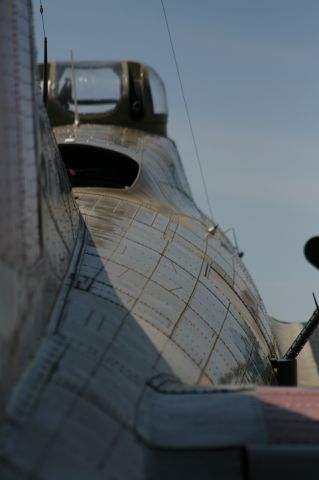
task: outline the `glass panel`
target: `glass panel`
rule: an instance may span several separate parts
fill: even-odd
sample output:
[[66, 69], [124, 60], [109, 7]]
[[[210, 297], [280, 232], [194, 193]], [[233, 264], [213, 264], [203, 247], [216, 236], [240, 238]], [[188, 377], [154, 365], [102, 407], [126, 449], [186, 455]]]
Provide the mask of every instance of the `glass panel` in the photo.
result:
[[164, 84], [161, 79], [158, 75], [153, 69], [149, 68], [149, 82], [150, 86], [153, 105], [153, 112], [156, 114], [167, 114], [168, 109], [167, 106], [167, 102]]
[[[79, 66], [75, 65], [75, 76], [78, 108], [79, 114], [89, 114], [109, 112], [115, 108], [121, 95], [121, 74], [119, 65], [109, 66]], [[72, 70], [71, 66], [67, 66], [63, 71], [58, 82], [58, 99], [69, 112], [74, 112], [74, 89], [72, 83]]]

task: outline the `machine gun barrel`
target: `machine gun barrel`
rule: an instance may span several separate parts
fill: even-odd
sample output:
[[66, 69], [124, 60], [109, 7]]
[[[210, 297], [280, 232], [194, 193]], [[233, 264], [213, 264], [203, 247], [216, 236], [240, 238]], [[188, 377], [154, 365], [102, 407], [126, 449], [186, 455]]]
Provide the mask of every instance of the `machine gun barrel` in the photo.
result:
[[317, 307], [316, 309], [304, 327], [294, 341], [284, 356], [284, 359], [295, 359], [301, 351], [304, 346], [317, 327], [319, 323], [319, 311]]

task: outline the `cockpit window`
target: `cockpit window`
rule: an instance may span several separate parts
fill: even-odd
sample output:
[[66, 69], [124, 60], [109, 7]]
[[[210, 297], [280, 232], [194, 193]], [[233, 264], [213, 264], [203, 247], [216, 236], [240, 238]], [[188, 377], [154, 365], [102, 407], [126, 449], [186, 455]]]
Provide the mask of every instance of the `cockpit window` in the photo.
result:
[[153, 114], [167, 114], [168, 110], [167, 106], [167, 102], [164, 84], [161, 79], [155, 71], [151, 68], [149, 68], [149, 82], [150, 86], [153, 105]]
[[60, 144], [59, 147], [72, 187], [94, 187], [117, 188], [125, 189], [131, 187], [137, 179], [139, 171], [139, 164], [132, 158], [119, 152], [90, 145], [74, 144]]
[[79, 114], [87, 114], [104, 113], [112, 111], [116, 106], [121, 96], [121, 68], [119, 64], [107, 66], [95, 66], [91, 65], [85, 66], [77, 66], [76, 63], [74, 67], [75, 87], [73, 84], [73, 75], [71, 66], [66, 66], [59, 77], [58, 84], [58, 91], [57, 95], [58, 99], [67, 111], [74, 112], [75, 106], [74, 100], [76, 91]]

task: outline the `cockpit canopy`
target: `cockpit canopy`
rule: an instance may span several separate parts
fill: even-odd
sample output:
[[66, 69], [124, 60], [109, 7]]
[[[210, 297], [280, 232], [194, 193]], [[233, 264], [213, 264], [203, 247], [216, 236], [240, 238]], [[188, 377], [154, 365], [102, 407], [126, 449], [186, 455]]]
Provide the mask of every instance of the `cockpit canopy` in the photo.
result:
[[[124, 62], [76, 62], [72, 66], [71, 62], [50, 62], [48, 66], [48, 112], [53, 126], [73, 124], [76, 114], [78, 114], [80, 123], [111, 124], [127, 126], [166, 136], [167, 113], [167, 104], [164, 84], [156, 72], [150, 67], [143, 64], [123, 61]], [[40, 65], [40, 77], [44, 66]]]
[[67, 111], [74, 112], [75, 108], [75, 97], [77, 97], [78, 110], [81, 115], [107, 113], [112, 111], [117, 105], [122, 95], [121, 88], [121, 67], [119, 64], [101, 65], [79, 64], [74, 67], [75, 87], [73, 85], [73, 70], [71, 65], [61, 65], [57, 64], [57, 82], [55, 92], [57, 98]]

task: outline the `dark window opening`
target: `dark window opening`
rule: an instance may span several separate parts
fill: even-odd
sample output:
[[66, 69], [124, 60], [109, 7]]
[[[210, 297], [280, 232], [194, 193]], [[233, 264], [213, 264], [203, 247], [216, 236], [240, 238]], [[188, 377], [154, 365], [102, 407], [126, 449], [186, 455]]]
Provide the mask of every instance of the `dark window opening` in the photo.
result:
[[59, 145], [60, 150], [72, 187], [90, 186], [94, 186], [110, 188], [127, 188], [133, 185], [137, 177], [139, 169], [138, 163], [131, 158], [118, 152], [88, 145], [68, 144]]

